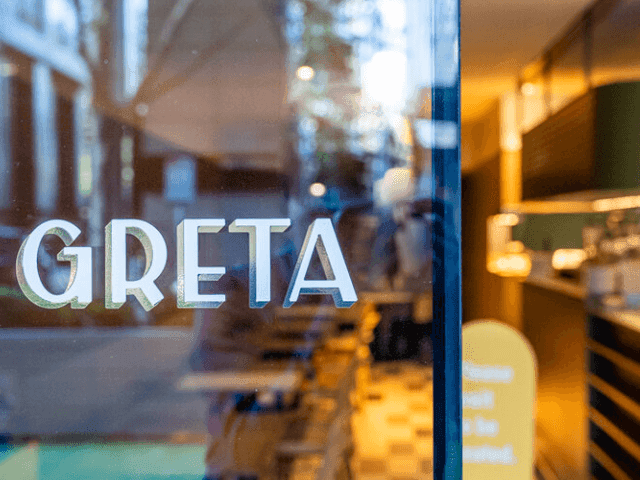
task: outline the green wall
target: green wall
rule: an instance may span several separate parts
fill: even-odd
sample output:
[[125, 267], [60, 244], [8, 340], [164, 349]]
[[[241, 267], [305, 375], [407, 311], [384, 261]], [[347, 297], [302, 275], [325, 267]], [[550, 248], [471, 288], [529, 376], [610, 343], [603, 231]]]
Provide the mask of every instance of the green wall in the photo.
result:
[[534, 250], [548, 250], [552, 251], [561, 248], [582, 248], [582, 226], [589, 224], [604, 224], [607, 214], [599, 213], [595, 214], [558, 214], [536, 215], [526, 215], [522, 223], [513, 228], [513, 239], [522, 241], [526, 248]]

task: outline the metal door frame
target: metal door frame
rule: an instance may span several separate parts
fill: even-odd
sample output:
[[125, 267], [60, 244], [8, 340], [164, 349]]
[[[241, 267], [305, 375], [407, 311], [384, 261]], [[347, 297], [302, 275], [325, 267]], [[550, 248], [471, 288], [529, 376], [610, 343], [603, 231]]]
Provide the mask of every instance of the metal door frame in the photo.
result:
[[434, 373], [433, 377], [434, 453], [434, 480], [462, 480], [462, 434], [461, 430], [462, 410], [461, 351], [461, 259], [460, 142], [460, 61], [459, 50], [460, 28], [460, 0], [433, 0], [433, 51], [434, 81], [432, 88], [432, 120], [436, 126], [439, 122], [452, 122], [457, 128], [457, 140], [455, 148], [439, 148], [436, 140], [432, 153], [432, 199], [433, 225], [432, 234], [433, 256], [433, 327]]

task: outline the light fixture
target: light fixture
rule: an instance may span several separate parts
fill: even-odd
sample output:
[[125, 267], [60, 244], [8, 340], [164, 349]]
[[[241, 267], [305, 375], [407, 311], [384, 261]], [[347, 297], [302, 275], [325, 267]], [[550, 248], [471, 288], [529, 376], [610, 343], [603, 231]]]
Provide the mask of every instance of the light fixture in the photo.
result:
[[537, 86], [533, 83], [527, 82], [528, 83], [524, 83], [521, 87], [521, 92], [523, 95], [530, 96], [536, 95], [539, 91]]
[[529, 274], [531, 270], [531, 258], [525, 253], [502, 253], [500, 254], [494, 254], [488, 257], [487, 266], [487, 270], [492, 273], [502, 277], [515, 277], [526, 278]]
[[327, 190], [325, 185], [323, 183], [317, 182], [312, 184], [311, 184], [309, 188], [309, 192], [312, 196], [317, 197], [321, 197], [325, 195]]
[[296, 74], [297, 78], [304, 81], [309, 81], [314, 78], [315, 73], [314, 69], [312, 67], [308, 66], [302, 66], [297, 69]]
[[489, 272], [502, 277], [526, 278], [530, 273], [532, 264], [531, 259], [526, 251], [523, 242], [512, 240], [512, 227], [519, 224], [520, 218], [517, 214], [509, 213], [490, 216], [487, 220], [487, 246], [486, 267]]
[[554, 252], [552, 258], [552, 267], [556, 270], [577, 270], [586, 259], [588, 257], [584, 249], [559, 249]]

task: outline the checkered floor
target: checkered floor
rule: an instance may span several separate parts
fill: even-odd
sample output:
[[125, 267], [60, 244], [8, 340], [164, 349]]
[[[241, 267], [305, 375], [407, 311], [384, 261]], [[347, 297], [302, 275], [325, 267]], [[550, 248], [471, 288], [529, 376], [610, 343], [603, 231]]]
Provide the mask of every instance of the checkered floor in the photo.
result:
[[366, 399], [360, 411], [353, 415], [353, 431], [356, 448], [352, 466], [356, 480], [395, 480], [428, 479], [432, 478], [433, 462], [433, 410], [432, 369], [409, 363], [394, 363], [392, 364], [377, 364], [372, 367], [371, 382]]

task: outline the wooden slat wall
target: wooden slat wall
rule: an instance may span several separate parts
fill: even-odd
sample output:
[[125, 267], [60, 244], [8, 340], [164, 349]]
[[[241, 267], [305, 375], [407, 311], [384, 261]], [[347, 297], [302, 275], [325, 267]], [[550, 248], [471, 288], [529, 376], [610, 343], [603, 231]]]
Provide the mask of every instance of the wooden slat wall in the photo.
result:
[[588, 317], [588, 353], [587, 357], [589, 376], [589, 450], [591, 474], [593, 478], [607, 480], [611, 479], [624, 480], [638, 478], [640, 470], [640, 332], [592, 315]]
[[596, 103], [594, 90], [577, 99], [523, 136], [522, 161], [522, 196], [524, 200], [534, 198], [592, 189], [594, 184], [595, 120]]
[[502, 319], [500, 312], [501, 278], [488, 272], [486, 266], [487, 238], [487, 218], [498, 213], [500, 208], [500, 192], [499, 188], [500, 180], [500, 158], [497, 154], [483, 162], [477, 169], [463, 176], [462, 181], [461, 203], [462, 239], [462, 287], [463, 321], [468, 321], [480, 318], [493, 318]]

